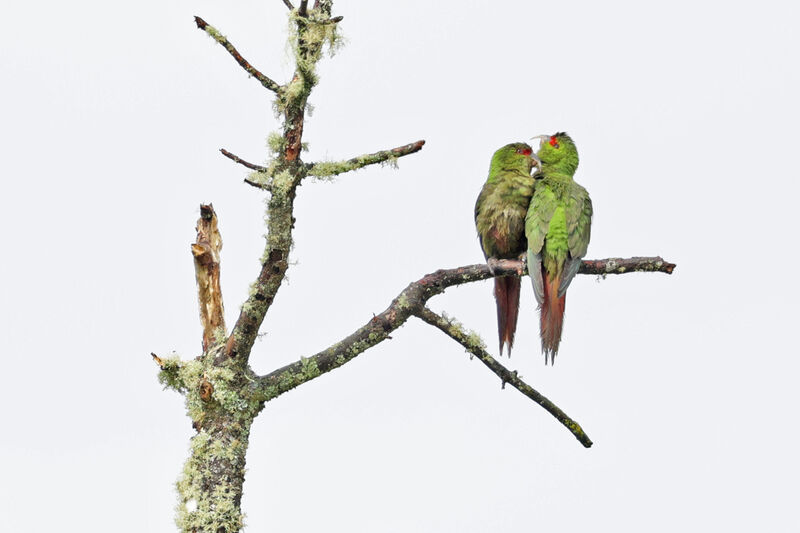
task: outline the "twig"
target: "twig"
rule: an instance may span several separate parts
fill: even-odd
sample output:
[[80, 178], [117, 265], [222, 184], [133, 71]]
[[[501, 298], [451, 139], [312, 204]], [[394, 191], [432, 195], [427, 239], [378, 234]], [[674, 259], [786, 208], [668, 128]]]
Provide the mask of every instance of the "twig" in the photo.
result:
[[425, 140], [420, 140], [413, 143], [391, 149], [363, 155], [339, 162], [325, 162], [311, 163], [307, 164], [308, 174], [317, 177], [326, 177], [333, 176], [361, 168], [365, 166], [385, 162], [420, 151], [425, 144]]
[[[220, 149], [220, 152], [226, 157], [239, 164], [258, 172], [267, 172], [269, 168], [250, 163], [240, 158], [234, 154], [224, 149]], [[264, 183], [258, 182], [246, 177], [244, 182], [256, 188], [268, 191], [271, 191], [272, 186], [268, 183]]]
[[301, 0], [300, 3], [298, 11], [298, 15], [302, 17], [306, 17], [308, 13], [307, 9], [308, 5], [308, 0]]
[[266, 88], [278, 94], [281, 92], [281, 86], [277, 83], [256, 69], [246, 60], [241, 55], [231, 43], [213, 27], [207, 24], [202, 18], [195, 16], [195, 21], [198, 28], [203, 30], [223, 46], [244, 70], [251, 76], [255, 78]]
[[287, 7], [289, 10], [293, 10], [294, 8], [294, 7], [290, 0], [283, 0], [283, 2]]
[[220, 151], [224, 156], [239, 164], [240, 164], [252, 170], [263, 172], [267, 171], [267, 167], [262, 166], [250, 163], [240, 158], [239, 157], [223, 148], [221, 148]]
[[520, 379], [516, 372], [510, 371], [489, 354], [484, 347], [467, 333], [458, 323], [445, 318], [425, 307], [415, 315], [425, 322], [437, 328], [466, 348], [470, 353], [474, 355], [502, 380], [503, 384], [510, 384], [526, 396], [538, 404], [554, 417], [571, 432], [582, 445], [587, 448], [591, 447], [592, 442], [578, 423], [573, 420], [557, 406], [544, 396]]

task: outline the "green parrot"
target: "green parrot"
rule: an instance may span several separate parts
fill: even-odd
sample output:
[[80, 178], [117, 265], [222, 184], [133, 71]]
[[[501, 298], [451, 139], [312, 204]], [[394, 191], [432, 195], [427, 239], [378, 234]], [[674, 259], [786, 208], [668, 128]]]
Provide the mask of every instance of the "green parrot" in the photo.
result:
[[[494, 273], [494, 262], [499, 259], [518, 259], [524, 255], [527, 247], [524, 232], [526, 215], [533, 192], [534, 181], [531, 171], [537, 160], [530, 145], [523, 143], [513, 143], [498, 149], [492, 157], [488, 178], [481, 191], [475, 206], [475, 222], [481, 246], [489, 268]], [[496, 300], [500, 354], [505, 344], [510, 357], [517, 322], [520, 290], [520, 278], [516, 276], [495, 277], [494, 295]]]
[[535, 175], [536, 179], [533, 196], [528, 209], [525, 224], [525, 235], [527, 239], [527, 260], [529, 272], [540, 311], [540, 336], [546, 364], [549, 357], [552, 364], [557, 353], [562, 333], [566, 291], [581, 265], [581, 258], [585, 256], [590, 238], [590, 229], [593, 210], [587, 190], [572, 180], [579, 162], [577, 149], [572, 139], [565, 133], [557, 133], [550, 136], [539, 136], [540, 146], [537, 155], [541, 162], [540, 171]]

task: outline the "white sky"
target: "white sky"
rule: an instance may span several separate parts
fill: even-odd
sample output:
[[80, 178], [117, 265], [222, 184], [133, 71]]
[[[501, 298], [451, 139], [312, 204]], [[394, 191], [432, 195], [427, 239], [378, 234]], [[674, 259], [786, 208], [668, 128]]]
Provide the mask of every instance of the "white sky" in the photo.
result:
[[[392, 170], [375, 166], [332, 183], [306, 182], [298, 193], [293, 265], [254, 350], [252, 364], [261, 373], [321, 350], [379, 313], [406, 284], [433, 270], [481, 261], [471, 213], [494, 150], [505, 143], [565, 129], [575, 138], [582, 157], [576, 179], [590, 191], [596, 211], [589, 258], [659, 254], [679, 265], [674, 275], [636, 274], [601, 281], [582, 275], [570, 288], [564, 339], [555, 368], [543, 366], [533, 299], [525, 283], [513, 368], [582, 424], [596, 445], [587, 451], [556, 421], [513, 389], [501, 391], [498, 379], [443, 334], [414, 320], [358, 360], [270, 403], [253, 426], [244, 501], [250, 531], [434, 532], [599, 531], [798, 531], [798, 395], [796, 166], [799, 81], [797, 5], [789, 1], [555, 2], [337, 2], [348, 46], [323, 63], [305, 138], [312, 146], [306, 160], [346, 158], [424, 138], [427, 146]], [[193, 434], [178, 394], [161, 390], [149, 352], [197, 356], [201, 337], [190, 248], [200, 202], [214, 202], [223, 235], [223, 284], [229, 325], [235, 320], [263, 248], [262, 194], [242, 183], [245, 171], [216, 152], [222, 146], [251, 161], [264, 162], [266, 135], [277, 128], [268, 94], [192, 23], [197, 14], [222, 31], [256, 67], [281, 82], [290, 74], [284, 5], [278, 0], [177, 2], [21, 2], [4, 6], [0, 36], [3, 259], [0, 263], [3, 428], [0, 439], [0, 531], [172, 531], [176, 481]], [[430, 303], [480, 332], [494, 352], [497, 337], [490, 281], [448, 291]]]

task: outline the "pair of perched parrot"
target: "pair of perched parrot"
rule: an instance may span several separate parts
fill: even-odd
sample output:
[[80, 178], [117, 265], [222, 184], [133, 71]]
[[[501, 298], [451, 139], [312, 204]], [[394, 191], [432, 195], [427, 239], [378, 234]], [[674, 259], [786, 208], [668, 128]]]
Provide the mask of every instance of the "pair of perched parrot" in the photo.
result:
[[[575, 142], [564, 132], [536, 137], [541, 142], [536, 154], [526, 142], [509, 144], [496, 151], [492, 158], [488, 178], [476, 202], [475, 219], [480, 242], [489, 267], [492, 271], [498, 259], [527, 259], [528, 270], [540, 312], [540, 334], [545, 360], [553, 362], [558, 350], [562, 332], [567, 288], [578, 271], [588, 247], [592, 214], [592, 204], [587, 191], [573, 180], [579, 160]], [[501, 355], [505, 345], [510, 356], [517, 323], [520, 292], [520, 278], [516, 276], [495, 277], [494, 291], [497, 307], [498, 329]], [[539, 169], [531, 174], [535, 165]]]

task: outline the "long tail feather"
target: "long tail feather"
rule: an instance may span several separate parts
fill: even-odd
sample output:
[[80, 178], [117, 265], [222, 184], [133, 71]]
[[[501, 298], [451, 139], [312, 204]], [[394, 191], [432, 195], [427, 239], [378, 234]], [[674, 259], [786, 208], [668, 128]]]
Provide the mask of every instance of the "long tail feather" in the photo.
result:
[[545, 361], [547, 365], [548, 355], [551, 363], [553, 363], [559, 347], [563, 326], [566, 297], [566, 293], [558, 298], [558, 290], [560, 283], [560, 276], [552, 277], [546, 272], [544, 272], [544, 298], [541, 306], [540, 325], [540, 332], [542, 348], [545, 355]]
[[499, 349], [501, 356], [503, 352], [503, 346], [506, 345], [509, 358], [512, 349], [517, 323], [520, 294], [520, 278], [515, 276], [495, 277], [495, 295], [497, 307], [498, 330], [499, 342]]

